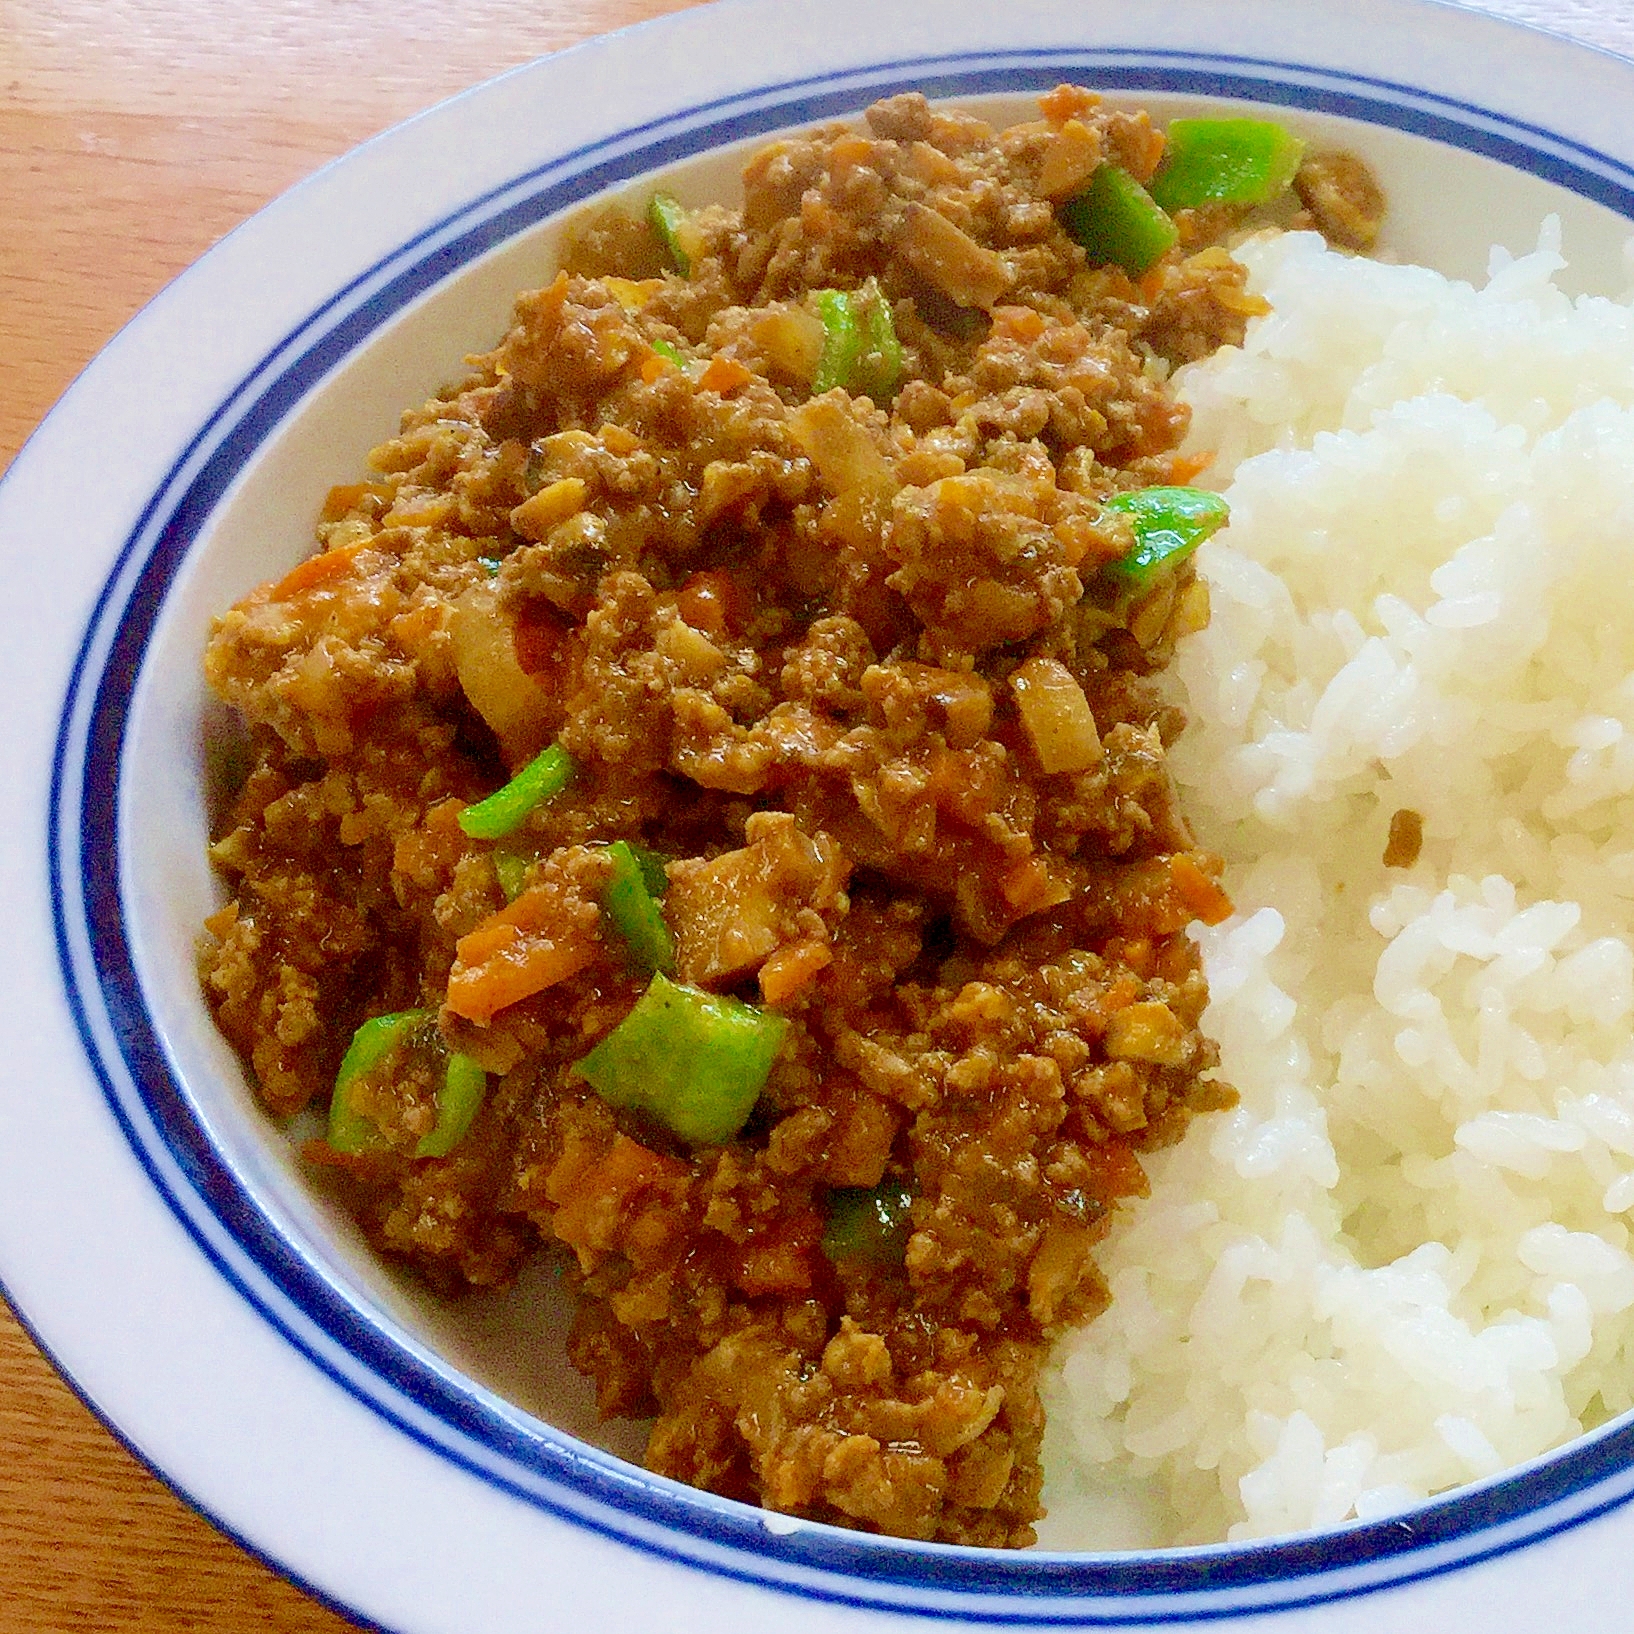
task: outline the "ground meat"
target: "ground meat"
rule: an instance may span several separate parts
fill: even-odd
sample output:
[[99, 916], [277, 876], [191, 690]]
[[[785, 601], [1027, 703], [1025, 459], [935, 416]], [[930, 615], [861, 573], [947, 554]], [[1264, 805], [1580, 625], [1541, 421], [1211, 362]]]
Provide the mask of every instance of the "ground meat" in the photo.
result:
[[[1187, 568], [1131, 592], [1105, 571], [1133, 536], [1106, 498], [1129, 486], [1187, 479], [1166, 365], [1238, 338], [1253, 309], [1236, 262], [1196, 234], [1140, 281], [1088, 264], [1055, 209], [1105, 158], [1147, 177], [1162, 148], [1150, 123], [1067, 86], [1042, 99], [1041, 118], [1005, 131], [907, 95], [870, 109], [865, 132], [839, 127], [774, 143], [747, 165], [744, 206], [687, 217], [684, 278], [648, 225], [613, 214], [582, 224], [554, 281], [519, 298], [510, 331], [464, 382], [408, 415], [365, 479], [329, 495], [315, 556], [217, 619], [205, 661], [211, 683], [246, 721], [252, 765], [212, 853], [233, 898], [210, 922], [205, 990], [272, 1112], [340, 1105], [354, 1132], [308, 1144], [378, 1246], [448, 1290], [502, 1283], [539, 1244], [564, 1257], [579, 1304], [569, 1350], [609, 1413], [650, 1416], [649, 1465], [687, 1482], [789, 1512], [909, 1537], [996, 1546], [1027, 1544], [1040, 1511], [1038, 1368], [1052, 1334], [1106, 1302], [1090, 1253], [1120, 1200], [1145, 1189], [1140, 1157], [1228, 1098], [1198, 1024], [1206, 996], [1187, 922], [1230, 910], [1174, 804], [1164, 753], [1179, 724], [1145, 682], [1207, 607]], [[651, 977], [607, 915], [617, 841], [659, 867], [677, 981], [784, 1018], [777, 1058], [735, 1137], [692, 1143], [640, 1100], [614, 1106], [577, 1069], [635, 1008]], [[817, 389], [819, 289], [860, 291], [887, 311], [902, 354], [890, 386]], [[571, 779], [504, 833], [467, 814], [550, 743], [569, 754]], [[891, 1231], [866, 1253], [834, 1236], [845, 1209], [892, 1197]], [[361, 1022], [407, 1015], [399, 1042], [336, 1077]], [[454, 1058], [487, 1083], [475, 1116], [444, 1139]]]
[[1419, 812], [1410, 808], [1400, 808], [1393, 813], [1390, 821], [1386, 845], [1382, 859], [1385, 867], [1410, 868], [1416, 863], [1422, 848], [1423, 834], [1423, 819]]
[[1364, 252], [1373, 249], [1381, 227], [1385, 208], [1385, 196], [1365, 163], [1347, 151], [1337, 150], [1311, 154], [1302, 161], [1293, 183], [1300, 200], [1317, 228], [1334, 246]]

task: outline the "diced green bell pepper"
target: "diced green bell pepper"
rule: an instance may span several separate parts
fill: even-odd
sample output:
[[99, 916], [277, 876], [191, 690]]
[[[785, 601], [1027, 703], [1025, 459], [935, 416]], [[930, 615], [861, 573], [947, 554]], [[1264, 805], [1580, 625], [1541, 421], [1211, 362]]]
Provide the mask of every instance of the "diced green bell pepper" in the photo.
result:
[[861, 338], [848, 295], [844, 291], [826, 289], [815, 292], [813, 300], [824, 329], [824, 342], [820, 358], [812, 380], [812, 392], [818, 395], [838, 387], [847, 387], [861, 346]]
[[1276, 122], [1252, 118], [1192, 118], [1175, 120], [1168, 126], [1165, 156], [1148, 187], [1152, 198], [1167, 211], [1217, 204], [1251, 206], [1267, 203], [1283, 192], [1296, 175], [1305, 144]]
[[662, 898], [668, 890], [667, 857], [637, 842], [631, 841], [625, 843], [638, 864], [642, 879], [649, 893], [656, 898]]
[[473, 1057], [457, 1052], [449, 1054], [437, 1100], [438, 1114], [435, 1126], [416, 1146], [416, 1155], [420, 1157], [440, 1157], [448, 1155], [466, 1135], [486, 1095], [487, 1073]]
[[668, 258], [681, 277], [688, 278], [691, 274], [691, 259], [681, 242], [681, 232], [687, 217], [686, 209], [671, 195], [660, 192], [653, 195], [648, 204], [647, 211], [648, 220]]
[[717, 1145], [731, 1139], [744, 1126], [767, 1079], [787, 1029], [787, 1020], [736, 1000], [672, 982], [657, 972], [646, 992], [619, 1024], [577, 1066], [578, 1073], [612, 1106], [646, 1112], [691, 1145]]
[[817, 395], [837, 387], [887, 403], [894, 393], [902, 372], [903, 356], [889, 303], [872, 278], [856, 291], [821, 290], [813, 297], [824, 331], [824, 344], [811, 389]]
[[570, 756], [559, 745], [550, 745], [494, 794], [460, 812], [458, 822], [465, 835], [479, 839], [498, 839], [507, 836], [520, 826], [534, 808], [562, 792], [573, 777], [574, 765]]
[[1178, 229], [1166, 213], [1131, 175], [1114, 164], [1102, 163], [1095, 171], [1086, 190], [1066, 202], [1060, 217], [1069, 234], [1084, 247], [1092, 265], [1119, 265], [1133, 277], [1140, 277], [1178, 241]]
[[514, 901], [523, 891], [530, 859], [513, 851], [496, 849], [492, 855], [492, 862], [498, 882], [508, 902]]
[[905, 1258], [908, 1239], [912, 1231], [911, 1212], [912, 1192], [906, 1180], [889, 1175], [875, 1188], [838, 1188], [829, 1192], [827, 1221], [822, 1240], [823, 1253], [834, 1263], [852, 1262], [881, 1267], [900, 1266]]
[[858, 313], [862, 339], [862, 348], [856, 365], [854, 390], [880, 403], [887, 403], [895, 394], [903, 369], [903, 350], [895, 330], [891, 306], [875, 280], [871, 278], [851, 296], [853, 312]]
[[431, 1011], [418, 1009], [380, 1015], [367, 1020], [356, 1030], [339, 1067], [330, 1105], [326, 1142], [335, 1150], [352, 1156], [380, 1145], [381, 1134], [374, 1122], [357, 1111], [351, 1103], [356, 1082], [407, 1041], [413, 1033], [433, 1020]]
[[[367, 1020], [356, 1030], [339, 1068], [331, 1100], [327, 1136], [328, 1144], [338, 1152], [355, 1155], [380, 1147], [383, 1135], [374, 1122], [355, 1108], [352, 1100], [357, 1082], [399, 1049], [429, 1044], [441, 1053], [442, 1043], [435, 1033], [435, 1016], [431, 1010], [418, 1009], [381, 1015]], [[456, 1052], [448, 1055], [437, 1098], [438, 1114], [435, 1126], [416, 1146], [417, 1157], [446, 1156], [466, 1134], [486, 1092], [486, 1072], [473, 1058]]]
[[629, 842], [617, 841], [606, 848], [611, 868], [603, 899], [605, 914], [626, 945], [636, 966], [647, 971], [674, 972], [673, 941], [661, 910], [647, 882], [647, 876], [641, 857]]
[[683, 373], [687, 372], [688, 360], [682, 352], [669, 341], [660, 338], [651, 342], [653, 351]]
[[1218, 493], [1191, 487], [1150, 487], [1117, 494], [1105, 502], [1107, 508], [1130, 516], [1137, 542], [1129, 552], [1106, 566], [1105, 571], [1137, 590], [1146, 589], [1162, 569], [1176, 566], [1229, 519], [1229, 506]]

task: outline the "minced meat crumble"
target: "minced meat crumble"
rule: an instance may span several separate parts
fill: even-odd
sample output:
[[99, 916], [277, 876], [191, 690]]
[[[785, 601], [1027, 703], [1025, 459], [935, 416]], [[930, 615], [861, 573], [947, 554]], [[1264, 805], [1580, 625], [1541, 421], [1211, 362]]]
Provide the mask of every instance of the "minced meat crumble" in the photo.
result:
[[[517, 301], [512, 329], [460, 385], [408, 414], [359, 482], [330, 492], [313, 557], [218, 618], [207, 649], [209, 682], [249, 725], [253, 764], [212, 852], [232, 899], [211, 921], [203, 978], [216, 1015], [274, 1115], [327, 1105], [346, 1066], [354, 1139], [309, 1141], [374, 1243], [447, 1291], [503, 1284], [541, 1244], [564, 1256], [578, 1303], [569, 1356], [595, 1383], [603, 1413], [651, 1418], [647, 1464], [670, 1477], [782, 1511], [906, 1537], [1002, 1547], [1030, 1543], [1040, 1510], [1038, 1366], [1055, 1331], [1093, 1316], [1108, 1297], [1090, 1256], [1117, 1200], [1144, 1190], [1140, 1157], [1228, 1098], [1198, 1024], [1207, 995], [1186, 924], [1230, 909], [1175, 805], [1164, 750], [1182, 724], [1150, 684], [1207, 600], [1184, 564], [1133, 595], [1106, 571], [1132, 544], [1115, 494], [1190, 478], [1168, 367], [1239, 339], [1254, 311], [1239, 264], [1195, 227], [1143, 277], [1089, 264], [1055, 207], [1103, 161], [1148, 177], [1163, 145], [1149, 121], [1064, 86], [1009, 130], [902, 95], [847, 126], [776, 141], [746, 166], [742, 207], [687, 212], [679, 252], [650, 223], [611, 211], [579, 224], [557, 277]], [[616, 841], [639, 846], [673, 947], [673, 982], [781, 1020], [771, 1069], [734, 1137], [695, 1145], [647, 1108], [598, 1093], [578, 1067], [654, 983], [607, 914]], [[819, 290], [883, 306], [898, 350], [888, 387], [820, 390]], [[473, 837], [461, 818], [553, 744], [572, 775], [501, 838]], [[451, 1142], [439, 1135], [440, 1051], [472, 1064], [481, 1104]], [[415, 1047], [347, 1053], [364, 1021], [401, 1012], [426, 1017]], [[848, 1242], [835, 1220], [859, 1209], [870, 1236]]]

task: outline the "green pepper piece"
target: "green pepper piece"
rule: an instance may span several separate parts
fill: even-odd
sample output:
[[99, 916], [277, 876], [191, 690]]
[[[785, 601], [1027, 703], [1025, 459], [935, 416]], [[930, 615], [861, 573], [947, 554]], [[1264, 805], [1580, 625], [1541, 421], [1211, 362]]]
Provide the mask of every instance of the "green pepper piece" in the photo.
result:
[[642, 861], [628, 841], [616, 841], [606, 848], [611, 868], [603, 899], [606, 915], [624, 941], [635, 964], [642, 970], [671, 973], [675, 965], [672, 939], [661, 910], [647, 884]]
[[659, 337], [651, 343], [653, 351], [684, 373], [688, 371], [688, 360], [675, 345]]
[[733, 1138], [749, 1118], [787, 1031], [787, 1020], [730, 998], [675, 983], [656, 972], [648, 989], [623, 1020], [575, 1068], [610, 1105], [649, 1113], [690, 1145], [717, 1145]]
[[891, 306], [874, 279], [870, 278], [851, 297], [852, 311], [858, 315], [861, 343], [854, 372], [855, 384], [853, 390], [882, 404], [887, 403], [895, 393], [903, 367], [903, 351], [895, 330]]
[[417, 1009], [380, 1015], [365, 1021], [357, 1028], [339, 1067], [330, 1105], [327, 1142], [335, 1151], [356, 1155], [380, 1144], [381, 1136], [376, 1125], [352, 1106], [352, 1092], [357, 1081], [404, 1043], [412, 1032], [432, 1019], [430, 1011]]
[[669, 886], [667, 871], [668, 858], [662, 854], [631, 840], [625, 843], [639, 866], [642, 879], [649, 893], [656, 898], [662, 898]]
[[437, 1100], [438, 1114], [435, 1126], [416, 1146], [416, 1157], [442, 1157], [448, 1155], [466, 1135], [486, 1094], [487, 1076], [485, 1069], [472, 1057], [455, 1051], [449, 1055]]
[[818, 395], [836, 387], [886, 403], [894, 393], [903, 367], [903, 351], [895, 332], [891, 306], [872, 277], [856, 291], [819, 290], [813, 298], [824, 329], [824, 346], [812, 383], [812, 392]]
[[1150, 195], [1167, 211], [1217, 204], [1251, 206], [1265, 203], [1281, 194], [1294, 178], [1303, 154], [1305, 144], [1276, 122], [1250, 118], [1193, 118], [1174, 120], [1168, 128], [1165, 156], [1149, 187]]
[[1092, 265], [1120, 265], [1132, 277], [1140, 277], [1178, 241], [1178, 228], [1147, 192], [1129, 173], [1110, 163], [1103, 163], [1095, 171], [1086, 190], [1067, 201], [1060, 216], [1068, 233], [1085, 248]]
[[530, 862], [527, 857], [507, 850], [496, 850], [492, 855], [492, 862], [498, 881], [508, 903], [514, 901], [523, 891]]
[[836, 1188], [828, 1195], [828, 1216], [822, 1240], [823, 1253], [834, 1263], [852, 1262], [882, 1267], [903, 1265], [912, 1228], [910, 1209], [913, 1194], [906, 1180], [889, 1175], [875, 1188]]
[[1128, 553], [1107, 565], [1105, 571], [1126, 582], [1132, 588], [1140, 591], [1152, 584], [1161, 569], [1176, 566], [1229, 519], [1229, 506], [1219, 494], [1191, 487], [1150, 487], [1117, 494], [1105, 502], [1105, 507], [1130, 516], [1137, 542]]
[[680, 236], [687, 219], [687, 212], [674, 196], [660, 192], [653, 195], [649, 201], [647, 209], [648, 220], [667, 256], [681, 277], [689, 278], [691, 274], [691, 259], [681, 242]]
[[550, 745], [494, 794], [460, 812], [458, 822], [465, 834], [476, 839], [498, 839], [507, 836], [520, 826], [534, 808], [558, 795], [572, 778], [574, 766], [570, 756], [559, 745]]
[[849, 297], [840, 290], [825, 289], [815, 292], [814, 302], [824, 330], [824, 342], [820, 358], [812, 380], [812, 393], [818, 395], [838, 387], [849, 389], [862, 341]]

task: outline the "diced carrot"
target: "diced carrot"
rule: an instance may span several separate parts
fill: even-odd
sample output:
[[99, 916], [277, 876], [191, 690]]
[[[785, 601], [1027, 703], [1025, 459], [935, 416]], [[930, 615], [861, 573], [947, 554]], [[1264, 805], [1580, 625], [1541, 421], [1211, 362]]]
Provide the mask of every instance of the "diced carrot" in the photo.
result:
[[769, 1005], [775, 1006], [784, 1003], [804, 987], [834, 960], [832, 950], [826, 943], [810, 940], [786, 945], [770, 956], [759, 971], [759, 982], [763, 999]]
[[1113, 1014], [1128, 1007], [1138, 999], [1142, 990], [1140, 982], [1131, 974], [1122, 973], [1118, 977], [1101, 997], [1101, 1008], [1104, 1014]]
[[638, 1210], [626, 1220], [619, 1247], [637, 1270], [678, 1258], [688, 1229], [688, 1219], [681, 1210], [661, 1205], [666, 1201], [658, 1194], [649, 1193]]
[[1142, 301], [1149, 305], [1155, 301], [1162, 291], [1166, 276], [1166, 263], [1161, 257], [1138, 281], [1137, 288]]
[[617, 277], [604, 277], [601, 283], [626, 311], [639, 311], [662, 285], [662, 279], [633, 280]]
[[605, 1189], [617, 1191], [628, 1197], [647, 1186], [666, 1178], [683, 1178], [687, 1172], [686, 1166], [675, 1158], [664, 1156], [623, 1135], [618, 1135], [606, 1159], [597, 1172], [598, 1183]]
[[866, 138], [856, 135], [846, 135], [836, 140], [830, 149], [831, 159], [836, 166], [851, 166], [866, 163], [872, 156], [872, 145]]
[[427, 811], [423, 825], [427, 832], [458, 847], [463, 847], [464, 835], [458, 824], [459, 813], [464, 809], [464, 803], [452, 796], [438, 802]]
[[942, 810], [973, 828], [979, 828], [989, 813], [999, 808], [1014, 777], [1004, 762], [999, 762], [977, 750], [944, 749], [933, 751], [928, 767], [929, 777], [927, 789]]
[[1039, 106], [1046, 118], [1055, 123], [1063, 123], [1069, 119], [1081, 116], [1095, 106], [1100, 100], [1096, 94], [1078, 86], [1063, 84], [1039, 97]]
[[740, 632], [748, 621], [749, 610], [747, 593], [733, 576], [719, 569], [709, 569], [692, 574], [679, 591], [677, 605], [682, 619], [691, 627], [712, 636]]
[[807, 193], [801, 203], [799, 216], [804, 235], [811, 240], [831, 239], [837, 232], [839, 219], [838, 214], [823, 199], [820, 194], [813, 191]]
[[454, 503], [448, 495], [437, 495], [428, 498], [414, 508], [394, 509], [387, 515], [391, 525], [397, 527], [432, 527], [446, 522], [454, 510]]
[[1045, 860], [1036, 853], [1025, 858], [1007, 871], [1001, 882], [1001, 893], [1012, 908], [1023, 916], [1060, 904], [1071, 896], [1071, 886], [1052, 874]]
[[698, 379], [700, 388], [726, 395], [740, 388], [754, 378], [753, 372], [737, 360], [717, 354], [710, 361]]
[[367, 481], [333, 486], [327, 494], [321, 513], [321, 520], [325, 522], [337, 521], [358, 505], [364, 497], [372, 493], [383, 497], [390, 491], [383, 485]]
[[234, 899], [220, 909], [208, 916], [204, 922], [206, 931], [218, 940], [225, 940], [239, 918], [240, 906], [238, 900]]
[[450, 797], [430, 808], [420, 826], [399, 833], [394, 846], [393, 872], [426, 889], [441, 889], [437, 879], [452, 869], [470, 844], [456, 822], [465, 802]]
[[446, 1004], [453, 1013], [484, 1025], [500, 1011], [574, 975], [590, 963], [596, 952], [594, 944], [585, 940], [557, 942], [543, 936], [528, 936], [513, 926], [481, 927], [459, 943], [461, 950], [470, 942], [480, 957], [471, 963], [459, 957], [449, 975]]
[[645, 359], [641, 365], [640, 375], [643, 382], [650, 385], [663, 376], [666, 371], [675, 369], [676, 365], [670, 360], [655, 352]]
[[915, 140], [908, 149], [908, 160], [913, 173], [921, 180], [932, 186], [959, 179], [960, 171], [957, 162], [927, 141]]
[[1036, 340], [1044, 331], [1046, 326], [1044, 316], [1031, 307], [1010, 305], [996, 307], [993, 312], [993, 335], [1014, 339], [1026, 343]]
[[1215, 456], [1214, 450], [1188, 454], [1177, 453], [1171, 456], [1169, 481], [1172, 485], [1184, 486], [1189, 484], [1213, 463]]
[[511, 925], [526, 931], [547, 931], [558, 923], [561, 909], [561, 896], [547, 884], [529, 889], [485, 923], [499, 922]]
[[499, 1011], [573, 976], [591, 962], [597, 950], [593, 931], [587, 933], [581, 924], [563, 918], [561, 892], [548, 886], [534, 886], [492, 915], [456, 943], [456, 960], [448, 981], [448, 1007], [455, 1013], [484, 1025]]
[[623, 456], [633, 453], [642, 446], [641, 438], [626, 428], [614, 422], [603, 422], [598, 434], [604, 446], [615, 455]]
[[337, 521], [351, 510], [369, 489], [365, 482], [332, 486], [329, 490], [320, 513], [320, 519], [325, 522]]
[[484, 921], [482, 925], [459, 940], [457, 945], [459, 962], [473, 969], [483, 965], [514, 948], [522, 938], [522, 933], [514, 924], [498, 921], [496, 917]]
[[428, 601], [392, 619], [389, 626], [390, 633], [401, 649], [413, 656], [418, 656], [442, 628], [446, 609], [437, 601]]
[[511, 948], [524, 931], [539, 929], [536, 905], [541, 892], [534, 890], [525, 891], [506, 907], [491, 915], [456, 943], [457, 958], [461, 963], [471, 966], [479, 965]]
[[1105, 1040], [1106, 1053], [1114, 1059], [1140, 1061], [1166, 1067], [1181, 1067], [1189, 1056], [1189, 1043], [1184, 1025], [1168, 1005], [1158, 1000], [1147, 999], [1122, 1008], [1109, 1017]]
[[[1149, 123], [1146, 115], [1142, 114], [1125, 124], [1120, 137], [1118, 161], [1134, 179], [1144, 185], [1152, 176], [1162, 160], [1167, 144], [1167, 137], [1163, 131]], [[1222, 256], [1228, 253], [1221, 249]]]
[[300, 563], [275, 584], [268, 593], [268, 599], [274, 601], [288, 600], [340, 578], [353, 571], [358, 557], [369, 544], [369, 540], [361, 540], [311, 556]]
[[1170, 859], [1170, 875], [1177, 893], [1192, 916], [1209, 925], [1219, 924], [1234, 912], [1231, 900], [1215, 879], [1206, 874], [1190, 853], [1177, 853]]
[[1152, 941], [1146, 937], [1114, 938], [1108, 942], [1105, 951], [1107, 957], [1116, 959], [1127, 965], [1135, 974], [1143, 979], [1149, 979], [1156, 967], [1156, 951]]

